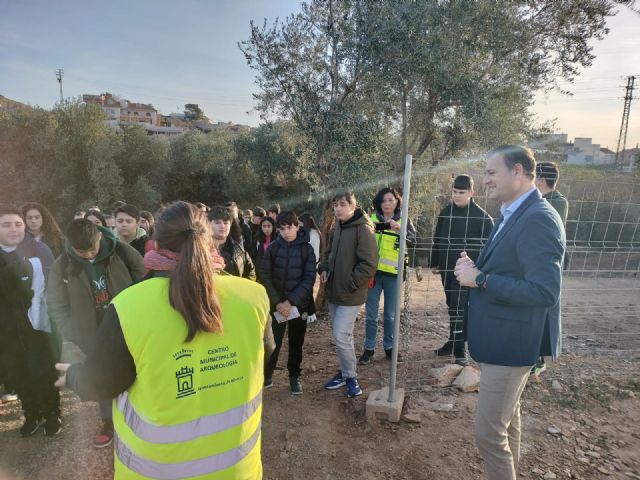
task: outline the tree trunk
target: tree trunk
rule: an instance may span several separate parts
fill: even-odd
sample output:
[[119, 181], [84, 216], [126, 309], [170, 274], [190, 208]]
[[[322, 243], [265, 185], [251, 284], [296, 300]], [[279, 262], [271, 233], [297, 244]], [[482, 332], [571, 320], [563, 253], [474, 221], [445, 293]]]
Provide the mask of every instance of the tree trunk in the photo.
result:
[[[323, 216], [323, 221], [321, 229], [322, 244], [324, 245], [324, 249], [326, 252], [330, 232], [333, 227], [335, 219], [333, 212], [333, 207], [331, 199], [329, 197], [325, 205], [325, 210]], [[315, 301], [317, 312], [326, 312], [327, 308], [327, 302], [326, 297], [325, 284], [320, 283], [317, 295]], [[320, 254], [323, 256], [324, 252]]]

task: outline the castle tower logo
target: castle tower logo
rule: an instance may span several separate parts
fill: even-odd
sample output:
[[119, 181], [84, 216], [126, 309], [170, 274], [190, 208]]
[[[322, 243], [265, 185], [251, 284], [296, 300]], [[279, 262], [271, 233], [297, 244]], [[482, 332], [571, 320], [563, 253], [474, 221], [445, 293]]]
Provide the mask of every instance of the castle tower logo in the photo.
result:
[[180, 370], [176, 371], [177, 391], [176, 399], [184, 398], [185, 397], [196, 393], [194, 389], [193, 382], [193, 375], [194, 369], [189, 367], [183, 366]]

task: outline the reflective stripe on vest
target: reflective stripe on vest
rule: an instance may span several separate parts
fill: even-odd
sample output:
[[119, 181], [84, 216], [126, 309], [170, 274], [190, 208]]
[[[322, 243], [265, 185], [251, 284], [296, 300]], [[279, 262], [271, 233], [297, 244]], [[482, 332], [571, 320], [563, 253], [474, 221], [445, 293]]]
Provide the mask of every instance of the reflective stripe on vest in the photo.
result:
[[[399, 245], [399, 241], [400, 237], [399, 233], [392, 230], [385, 230], [381, 232], [376, 231], [375, 234], [378, 247], [379, 260], [377, 270], [382, 272], [391, 273], [397, 275], [398, 271]], [[375, 213], [371, 215], [371, 219], [375, 224], [381, 221]], [[401, 224], [402, 219], [398, 219], [397, 223]]]
[[221, 453], [189, 461], [174, 463], [162, 463], [147, 459], [135, 454], [116, 434], [114, 435], [115, 453], [120, 462], [131, 470], [146, 477], [161, 480], [176, 480], [214, 473], [234, 466], [250, 453], [260, 440], [261, 423], [258, 427], [249, 439], [237, 447]]
[[199, 437], [213, 434], [240, 425], [252, 416], [262, 404], [262, 391], [247, 403], [224, 412], [199, 418], [195, 420], [176, 425], [166, 426], [155, 425], [145, 421], [136, 411], [128, 397], [128, 393], [126, 391], [119, 395], [116, 401], [118, 409], [123, 413], [126, 423], [136, 436], [150, 443], [168, 444], [193, 440]]

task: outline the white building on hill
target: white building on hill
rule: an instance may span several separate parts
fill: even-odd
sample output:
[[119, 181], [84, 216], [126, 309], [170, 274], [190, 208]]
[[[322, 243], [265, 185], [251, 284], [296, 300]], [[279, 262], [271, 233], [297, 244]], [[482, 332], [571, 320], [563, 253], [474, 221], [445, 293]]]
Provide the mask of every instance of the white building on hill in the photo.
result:
[[567, 153], [567, 161], [569, 164], [580, 165], [599, 166], [597, 165], [611, 165], [615, 163], [615, 153], [608, 149], [600, 147], [600, 144], [593, 144], [591, 138], [584, 138], [576, 137], [572, 146]]

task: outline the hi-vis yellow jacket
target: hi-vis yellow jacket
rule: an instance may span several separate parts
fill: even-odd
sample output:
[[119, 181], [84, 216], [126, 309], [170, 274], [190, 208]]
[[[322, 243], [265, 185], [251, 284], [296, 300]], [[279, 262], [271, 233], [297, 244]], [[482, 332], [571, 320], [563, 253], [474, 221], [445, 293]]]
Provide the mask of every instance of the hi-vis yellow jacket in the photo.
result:
[[136, 366], [136, 379], [132, 386], [114, 400], [113, 409], [116, 479], [262, 479], [260, 444], [263, 376], [263, 334], [269, 311], [269, 304], [264, 288], [257, 283], [231, 276], [218, 276], [215, 281], [223, 317], [223, 334], [198, 333], [191, 342], [185, 343], [188, 328], [182, 317], [169, 303], [169, 278], [153, 278], [130, 287], [113, 300], [127, 345]]
[[[378, 246], [379, 259], [377, 269], [379, 271], [398, 275], [398, 261], [400, 245], [400, 233], [390, 229], [382, 231], [375, 231], [376, 242]], [[371, 220], [375, 223], [382, 222], [385, 220], [379, 218], [376, 213], [371, 215]], [[402, 218], [397, 220], [400, 225], [402, 222]]]

